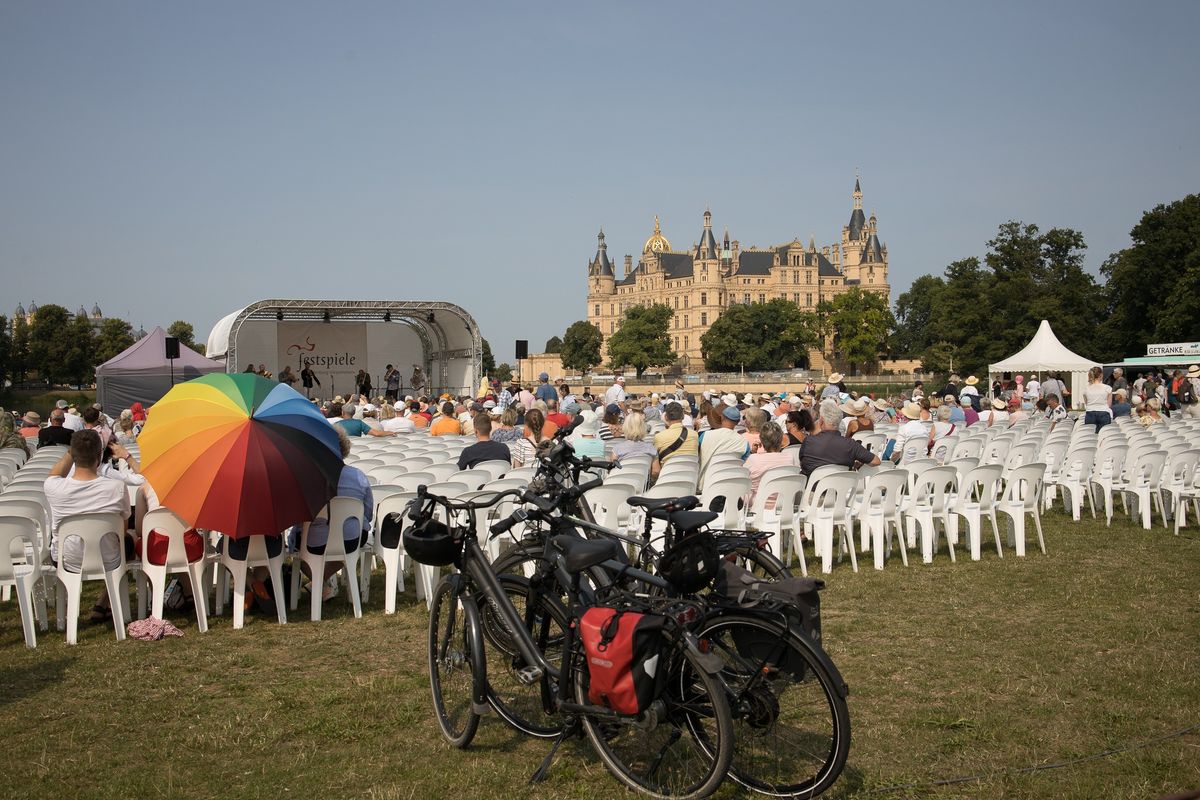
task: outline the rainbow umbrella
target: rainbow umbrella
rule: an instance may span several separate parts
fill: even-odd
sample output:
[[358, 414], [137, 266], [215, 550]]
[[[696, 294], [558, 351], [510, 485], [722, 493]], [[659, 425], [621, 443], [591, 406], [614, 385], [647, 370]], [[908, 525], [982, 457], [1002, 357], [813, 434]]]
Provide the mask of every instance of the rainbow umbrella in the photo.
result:
[[175, 386], [153, 408], [138, 441], [143, 462], [142, 471], [161, 503], [195, 526], [220, 531], [236, 538], [259, 534], [277, 534], [293, 524], [311, 520], [335, 492], [343, 463], [337, 434], [310, 402], [290, 387], [249, 373], [208, 375]]

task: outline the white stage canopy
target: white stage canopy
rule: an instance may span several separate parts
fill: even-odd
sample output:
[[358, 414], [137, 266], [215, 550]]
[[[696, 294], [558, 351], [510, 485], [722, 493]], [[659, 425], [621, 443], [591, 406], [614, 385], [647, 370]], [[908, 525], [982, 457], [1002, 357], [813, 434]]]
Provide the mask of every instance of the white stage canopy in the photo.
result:
[[361, 368], [370, 373], [374, 395], [382, 395], [386, 387], [383, 379], [386, 364], [393, 364], [402, 374], [401, 397], [411, 392], [412, 367], [419, 364], [426, 377], [424, 393], [474, 394], [481, 380], [482, 338], [473, 317], [456, 304], [437, 301], [338, 300], [271, 300], [261, 300], [227, 315], [216, 323], [207, 339], [207, 357], [224, 363], [227, 372], [240, 372], [247, 364], [264, 365], [276, 376], [288, 364], [298, 376], [302, 365], [309, 364], [321, 383], [314, 395], [324, 397], [354, 392], [355, 375]]
[[1028, 345], [1013, 356], [989, 365], [990, 383], [1001, 373], [1043, 373], [1050, 371], [1071, 374], [1072, 404], [1083, 404], [1083, 391], [1087, 384], [1087, 373], [1090, 368], [1100, 364], [1076, 354], [1064, 346], [1054, 334], [1048, 321], [1042, 320], [1036, 333]]

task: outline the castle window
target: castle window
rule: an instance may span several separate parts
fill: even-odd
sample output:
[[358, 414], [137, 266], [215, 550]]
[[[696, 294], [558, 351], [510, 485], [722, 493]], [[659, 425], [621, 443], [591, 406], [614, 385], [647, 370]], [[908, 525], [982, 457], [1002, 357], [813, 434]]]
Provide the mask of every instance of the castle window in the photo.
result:
[[700, 301], [702, 306], [707, 304], [707, 294], [703, 291], [700, 296]]
[[616, 327], [615, 322], [610, 322], [610, 334], [615, 333]]
[[744, 304], [750, 304], [751, 300], [750, 299], [750, 294], [745, 292], [744, 297]]
[[610, 304], [610, 315], [616, 314], [615, 309], [615, 304]]
[[679, 348], [679, 338], [680, 337], [676, 336], [674, 338], [674, 342], [673, 349], [678, 350]]
[[809, 292], [806, 296], [806, 306], [813, 306], [813, 295]]
[[684, 349], [685, 351], [690, 348], [689, 347], [689, 336], [685, 335], [684, 338]]
[[685, 295], [683, 298], [683, 308], [686, 309], [688, 308], [688, 303], [689, 297]]
[[761, 303], [765, 303], [765, 294], [761, 293], [758, 296], [758, 302]]
[[688, 315], [684, 315], [684, 320], [683, 325], [684, 329], [689, 327], [689, 320]]
[[708, 325], [707, 317], [707, 313], [702, 312], [700, 318], [700, 325], [703, 327]]
[[800, 281], [800, 275], [799, 271], [792, 271], [793, 284], [798, 284]]
[[601, 314], [601, 309], [600, 305], [596, 304], [594, 310], [594, 316], [599, 317]]

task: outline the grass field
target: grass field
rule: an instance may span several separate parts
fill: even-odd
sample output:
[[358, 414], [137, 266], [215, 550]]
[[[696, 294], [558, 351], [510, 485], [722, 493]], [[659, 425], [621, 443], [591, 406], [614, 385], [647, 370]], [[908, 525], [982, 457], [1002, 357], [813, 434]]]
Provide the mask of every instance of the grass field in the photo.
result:
[[[1200, 536], [1193, 529], [1177, 539], [1160, 526], [1148, 533], [1119, 520], [1111, 529], [1086, 521], [1076, 525], [1056, 511], [1046, 518], [1047, 556], [1034, 549], [1025, 560], [984, 551], [983, 561], [951, 564], [944, 549], [931, 565], [890, 563], [883, 573], [839, 564], [829, 578], [823, 609], [826, 645], [850, 686], [853, 741], [849, 767], [829, 797], [1144, 798], [1200, 786], [1200, 731], [1061, 769], [1020, 774], [1015, 771], [1143, 743], [1200, 722]], [[228, 617], [213, 620], [209, 634], [196, 634], [193, 618], [173, 617], [187, 635], [158, 643], [116, 642], [109, 627], [82, 626], [79, 646], [67, 647], [60, 633], [45, 633], [33, 652], [23, 647], [15, 602], [0, 605], [0, 722], [6, 737], [1, 797], [374, 798], [580, 798], [624, 795], [582, 742], [563, 747], [548, 780], [533, 791], [524, 785], [548, 746], [517, 737], [492, 715], [467, 752], [445, 746], [432, 718], [423, 653], [426, 614], [411, 598], [411, 585], [399, 614], [385, 617], [376, 593], [363, 620], [354, 620], [342, 600], [328, 605], [324, 622], [279, 625], [260, 615], [235, 632]], [[984, 779], [934, 789], [933, 780], [978, 775]], [[718, 796], [741, 797], [738, 787], [726, 785]]]

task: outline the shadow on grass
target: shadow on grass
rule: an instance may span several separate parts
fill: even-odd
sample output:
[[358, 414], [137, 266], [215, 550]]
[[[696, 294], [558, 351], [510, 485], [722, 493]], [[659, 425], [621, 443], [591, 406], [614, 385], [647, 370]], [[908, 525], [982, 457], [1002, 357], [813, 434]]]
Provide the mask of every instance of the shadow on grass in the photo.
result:
[[67, 666], [73, 661], [68, 658], [58, 658], [53, 660], [38, 663], [32, 666], [10, 666], [0, 667], [0, 707], [38, 694], [63, 680]]

